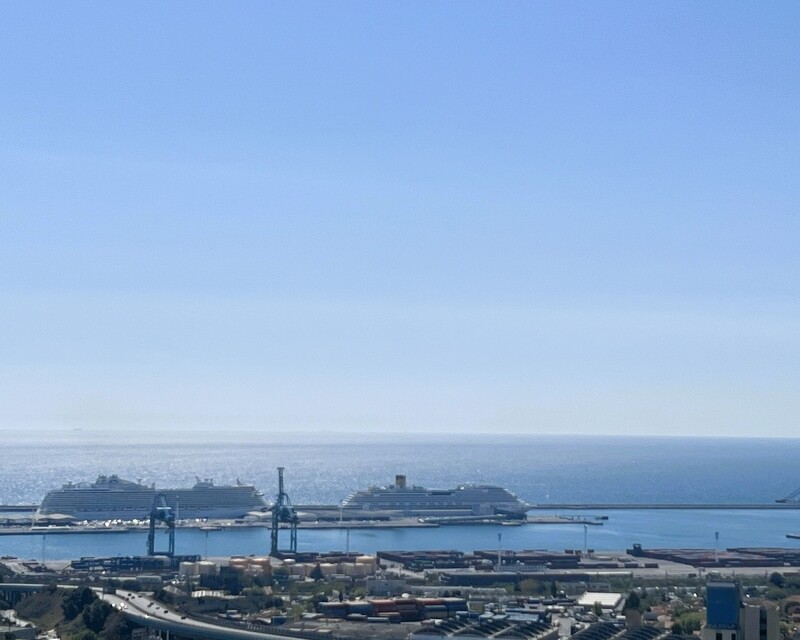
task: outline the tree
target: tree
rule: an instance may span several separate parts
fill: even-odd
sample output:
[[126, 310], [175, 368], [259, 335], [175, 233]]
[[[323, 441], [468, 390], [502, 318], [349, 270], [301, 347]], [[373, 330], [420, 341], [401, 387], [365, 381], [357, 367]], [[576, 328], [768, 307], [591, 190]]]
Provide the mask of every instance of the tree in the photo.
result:
[[773, 572], [769, 577], [769, 582], [781, 589], [785, 587], [786, 581], [785, 577], [779, 572]]
[[635, 591], [631, 591], [626, 600], [625, 609], [633, 609], [637, 610], [637, 611], [641, 609], [641, 601], [639, 595]]
[[602, 606], [600, 602], [596, 601], [593, 606], [593, 612], [598, 618], [602, 617], [603, 613]]
[[[704, 622], [703, 614], [699, 612], [691, 612], [687, 611], [676, 617], [673, 626], [673, 633], [678, 634], [693, 634], [695, 631], [699, 631]], [[679, 630], [676, 632], [676, 625]]]
[[785, 599], [789, 594], [787, 590], [772, 586], [769, 586], [764, 594], [764, 597], [769, 600], [775, 601], [779, 601]]
[[99, 633], [105, 625], [108, 618], [114, 611], [113, 607], [107, 602], [100, 600], [96, 600], [83, 608], [82, 617], [84, 625], [95, 633]]
[[528, 578], [520, 581], [519, 583], [520, 589], [523, 593], [527, 593], [532, 594], [537, 592], [540, 586], [539, 582], [537, 580]]
[[309, 577], [315, 581], [323, 580], [324, 576], [322, 571], [319, 563], [318, 562], [309, 574]]
[[83, 611], [84, 607], [92, 603], [97, 598], [93, 591], [88, 587], [85, 586], [69, 591], [62, 602], [62, 609], [65, 619], [69, 621], [74, 619]]
[[107, 619], [103, 627], [100, 635], [103, 640], [128, 640], [131, 636], [131, 626], [122, 614], [114, 612]]

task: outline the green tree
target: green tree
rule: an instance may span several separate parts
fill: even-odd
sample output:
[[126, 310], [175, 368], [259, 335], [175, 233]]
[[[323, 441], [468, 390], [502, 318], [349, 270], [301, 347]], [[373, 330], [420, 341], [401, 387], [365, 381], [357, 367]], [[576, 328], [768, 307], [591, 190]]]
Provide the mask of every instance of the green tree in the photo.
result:
[[132, 626], [121, 613], [113, 612], [107, 619], [100, 634], [101, 640], [128, 640], [131, 636]]
[[221, 567], [219, 575], [223, 589], [232, 595], [239, 595], [244, 588], [249, 587], [253, 585], [252, 577], [246, 575], [242, 572], [236, 569], [229, 567]]
[[784, 576], [785, 580], [784, 588], [789, 589], [796, 591], [800, 590], [800, 576], [796, 575]]
[[769, 582], [775, 586], [781, 589], [786, 585], [786, 579], [781, 573], [777, 572], [773, 572], [769, 577]]
[[787, 590], [778, 588], [773, 586], [769, 586], [764, 594], [766, 599], [773, 601], [777, 601], [785, 599], [789, 594]]
[[65, 619], [69, 621], [74, 619], [83, 611], [84, 607], [92, 603], [97, 597], [90, 588], [84, 586], [69, 591], [64, 598], [62, 605], [62, 609]]
[[626, 600], [625, 609], [630, 609], [641, 610], [641, 601], [639, 595], [635, 591], [631, 591]]
[[[686, 611], [677, 616], [673, 625], [673, 633], [687, 634], [692, 634], [696, 631], [699, 631], [704, 622], [704, 617], [702, 613], [696, 612]], [[675, 625], [679, 625], [680, 631], [675, 631]]]
[[310, 578], [316, 581], [322, 580], [325, 577], [318, 562], [309, 574]]
[[107, 602], [100, 600], [96, 600], [85, 607], [82, 612], [82, 618], [85, 626], [96, 633], [99, 633], [105, 625], [108, 618], [114, 611], [113, 607]]

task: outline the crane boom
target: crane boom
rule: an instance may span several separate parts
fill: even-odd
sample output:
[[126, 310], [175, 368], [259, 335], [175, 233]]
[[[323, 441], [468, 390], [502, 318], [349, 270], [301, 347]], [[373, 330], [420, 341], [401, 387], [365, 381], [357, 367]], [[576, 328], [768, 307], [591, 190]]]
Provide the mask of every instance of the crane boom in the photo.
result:
[[778, 503], [797, 502], [800, 495], [800, 487], [799, 487], [784, 498], [778, 499], [774, 502]]

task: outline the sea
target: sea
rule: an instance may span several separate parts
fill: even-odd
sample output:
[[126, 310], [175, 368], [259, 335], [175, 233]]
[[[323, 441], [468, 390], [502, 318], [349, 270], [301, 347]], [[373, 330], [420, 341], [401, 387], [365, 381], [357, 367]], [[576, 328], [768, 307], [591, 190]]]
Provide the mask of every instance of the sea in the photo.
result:
[[[300, 530], [298, 537], [299, 550], [375, 552], [382, 550], [574, 549], [621, 550], [638, 543], [651, 548], [800, 547], [800, 541], [785, 537], [800, 530], [800, 510], [737, 510], [736, 504], [768, 503], [792, 493], [800, 484], [800, 439], [550, 435], [383, 434], [275, 433], [265, 431], [165, 432], [79, 430], [18, 432], [0, 430], [0, 504], [36, 504], [48, 491], [68, 482], [94, 481], [99, 474], [113, 474], [165, 488], [189, 487], [199, 478], [212, 478], [216, 484], [252, 483], [270, 500], [277, 492], [277, 467], [284, 467], [286, 490], [294, 504], [337, 504], [355, 490], [392, 483], [396, 474], [405, 474], [409, 484], [445, 489], [465, 482], [503, 485], [529, 503], [729, 503], [732, 508], [712, 510], [611, 510], [604, 512], [553, 512], [557, 515], [606, 516], [601, 525], [553, 524], [452, 526], [428, 529]], [[42, 560], [68, 559], [86, 556], [138, 555], [145, 552], [146, 532], [93, 534], [0, 535], [0, 554]], [[206, 556], [265, 555], [270, 547], [267, 529], [224, 529], [220, 531], [178, 530], [175, 551]]]

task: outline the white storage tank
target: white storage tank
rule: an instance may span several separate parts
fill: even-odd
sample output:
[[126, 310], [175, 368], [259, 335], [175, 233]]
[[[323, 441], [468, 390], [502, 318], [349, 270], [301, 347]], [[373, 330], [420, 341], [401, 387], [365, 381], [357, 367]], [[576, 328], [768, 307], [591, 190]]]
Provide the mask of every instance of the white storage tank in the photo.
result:
[[219, 573], [219, 568], [217, 564], [211, 561], [201, 561], [197, 563], [198, 567], [198, 571], [199, 575], [215, 575]]

